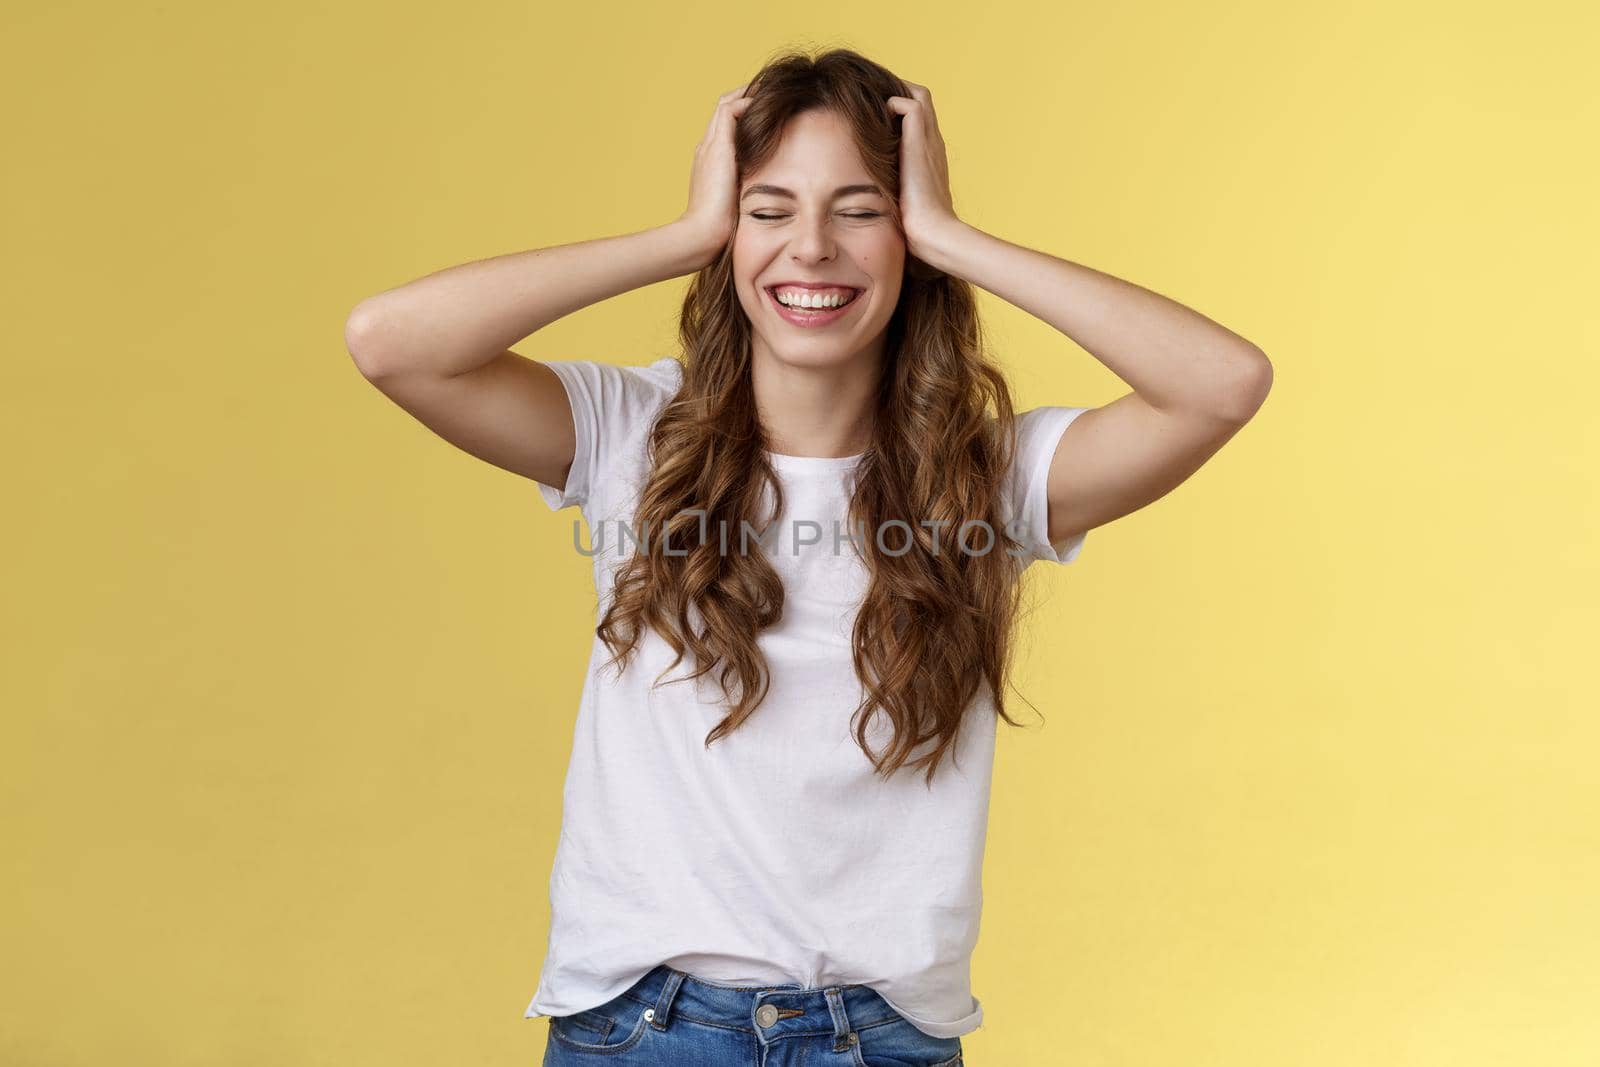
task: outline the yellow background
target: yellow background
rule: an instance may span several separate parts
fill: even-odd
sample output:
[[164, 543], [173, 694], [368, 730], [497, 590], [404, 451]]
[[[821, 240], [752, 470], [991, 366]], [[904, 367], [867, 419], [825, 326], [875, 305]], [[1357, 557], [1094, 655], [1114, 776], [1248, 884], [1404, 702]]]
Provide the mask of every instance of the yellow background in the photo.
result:
[[[6, 468], [0, 1062], [18, 1067], [537, 1064], [546, 1023], [523, 1021], [546, 941], [548, 876], [593, 607], [587, 561], [570, 551], [572, 513], [549, 513], [531, 484], [448, 447], [365, 383], [342, 347], [345, 316], [362, 297], [456, 262], [647, 228], [683, 210], [690, 162], [715, 100], [785, 45], [852, 46], [933, 91], [963, 218], [989, 232], [1144, 284], [1219, 320], [1269, 353], [1276, 385], [1260, 415], [1203, 470], [1164, 501], [1091, 533], [1076, 564], [1029, 572], [1039, 602], [1019, 665], [1026, 731], [1002, 726], [974, 986], [987, 1020], [965, 1040], [969, 1063], [1141, 1067], [1591, 1065], [1600, 1061], [1600, 704], [1592, 670], [1597, 579], [1596, 83], [1588, 72], [1600, 21], [1586, 5], [1332, 4], [957, 5], [925, 2], [814, 10], [780, 5], [8, 4], [5, 11]], [[684, 277], [578, 312], [517, 346], [525, 356], [643, 363], [672, 351]], [[1104, 403], [1127, 391], [1098, 361], [1044, 324], [983, 293], [985, 313], [1022, 405]]]

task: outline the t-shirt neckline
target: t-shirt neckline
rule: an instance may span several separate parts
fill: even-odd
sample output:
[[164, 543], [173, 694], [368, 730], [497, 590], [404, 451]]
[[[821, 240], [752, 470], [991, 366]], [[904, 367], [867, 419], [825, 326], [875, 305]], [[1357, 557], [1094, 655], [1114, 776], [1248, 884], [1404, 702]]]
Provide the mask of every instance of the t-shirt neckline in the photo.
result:
[[784, 454], [766, 451], [766, 457], [775, 469], [799, 471], [806, 470], [834, 470], [851, 468], [858, 464], [866, 454], [865, 452], [843, 457], [807, 457]]

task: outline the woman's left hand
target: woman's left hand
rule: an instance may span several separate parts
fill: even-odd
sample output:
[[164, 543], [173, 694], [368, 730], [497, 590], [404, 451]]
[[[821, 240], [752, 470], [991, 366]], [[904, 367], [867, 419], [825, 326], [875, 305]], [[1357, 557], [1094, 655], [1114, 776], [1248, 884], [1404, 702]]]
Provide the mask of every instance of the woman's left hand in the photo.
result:
[[945, 145], [937, 124], [930, 92], [925, 86], [907, 82], [913, 95], [909, 97], [890, 96], [887, 103], [891, 110], [901, 115], [899, 208], [903, 230], [910, 253], [926, 262], [928, 246], [936, 232], [959, 221], [953, 207]]

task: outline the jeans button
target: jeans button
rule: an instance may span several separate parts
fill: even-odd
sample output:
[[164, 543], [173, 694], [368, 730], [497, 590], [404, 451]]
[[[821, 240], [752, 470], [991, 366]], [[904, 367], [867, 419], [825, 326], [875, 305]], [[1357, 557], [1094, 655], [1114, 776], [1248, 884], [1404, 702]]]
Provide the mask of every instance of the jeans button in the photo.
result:
[[772, 1027], [778, 1020], [778, 1009], [772, 1004], [763, 1004], [758, 1007], [755, 1015], [758, 1025], [764, 1028]]

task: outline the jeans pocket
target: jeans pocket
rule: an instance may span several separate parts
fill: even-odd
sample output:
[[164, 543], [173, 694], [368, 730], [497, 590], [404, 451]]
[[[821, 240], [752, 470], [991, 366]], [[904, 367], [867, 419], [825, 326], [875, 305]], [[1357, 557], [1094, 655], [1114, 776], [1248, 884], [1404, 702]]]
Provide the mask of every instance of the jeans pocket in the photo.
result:
[[859, 1029], [855, 1051], [856, 1067], [962, 1067], [963, 1049], [960, 1037], [943, 1038], [928, 1035], [903, 1017], [888, 1022]]
[[616, 1054], [628, 1051], [638, 1045], [650, 1028], [655, 1010], [623, 995], [599, 1006], [570, 1015], [549, 1017], [549, 1038], [572, 1051]]

